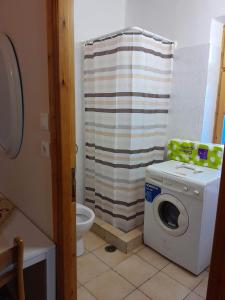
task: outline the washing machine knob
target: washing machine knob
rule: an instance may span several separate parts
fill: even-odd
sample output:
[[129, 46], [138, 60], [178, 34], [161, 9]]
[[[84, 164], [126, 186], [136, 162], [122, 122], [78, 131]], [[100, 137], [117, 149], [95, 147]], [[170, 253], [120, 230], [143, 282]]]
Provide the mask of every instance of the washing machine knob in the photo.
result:
[[184, 191], [188, 192], [186, 191], [188, 191], [188, 187], [186, 186], [184, 186]]
[[196, 191], [195, 189], [194, 194], [198, 196], [200, 193], [197, 189]]

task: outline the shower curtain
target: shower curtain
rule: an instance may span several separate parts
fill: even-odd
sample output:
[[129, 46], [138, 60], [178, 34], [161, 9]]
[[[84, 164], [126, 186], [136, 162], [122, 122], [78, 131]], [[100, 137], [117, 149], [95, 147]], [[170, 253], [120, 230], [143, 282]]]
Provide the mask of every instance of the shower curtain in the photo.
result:
[[136, 32], [119, 33], [112, 37], [99, 40], [85, 46], [84, 53], [84, 87], [85, 109], [85, 203], [94, 210], [97, 216], [116, 227], [127, 232], [143, 223], [144, 209], [144, 194], [145, 172], [146, 166], [163, 161], [164, 150], [166, 141], [168, 111], [170, 95], [172, 62], [173, 58], [173, 43], [163, 41], [152, 36]]

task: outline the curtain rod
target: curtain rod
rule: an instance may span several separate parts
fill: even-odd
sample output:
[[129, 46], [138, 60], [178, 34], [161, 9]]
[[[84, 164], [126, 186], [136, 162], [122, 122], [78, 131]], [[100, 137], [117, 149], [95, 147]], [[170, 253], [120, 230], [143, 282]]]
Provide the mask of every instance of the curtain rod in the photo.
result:
[[103, 35], [93, 39], [89, 39], [89, 40], [83, 42], [84, 45], [91, 44], [97, 41], [100, 41], [109, 38], [111, 38], [117, 35], [125, 33], [133, 32], [140, 33], [144, 34], [148, 36], [164, 42], [174, 43], [176, 46], [176, 42], [173, 41], [169, 39], [163, 37], [159, 35], [143, 29], [139, 27], [133, 26], [135, 27], [128, 27], [124, 29], [120, 30], [107, 34]]

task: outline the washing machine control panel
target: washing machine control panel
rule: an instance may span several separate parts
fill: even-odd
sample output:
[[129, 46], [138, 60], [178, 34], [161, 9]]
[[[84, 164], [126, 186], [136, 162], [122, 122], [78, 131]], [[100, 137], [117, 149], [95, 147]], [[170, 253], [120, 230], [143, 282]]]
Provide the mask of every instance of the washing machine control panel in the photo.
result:
[[191, 185], [187, 183], [174, 180], [172, 180], [169, 178], [157, 177], [157, 178], [154, 176], [150, 177], [150, 176], [146, 179], [145, 190], [145, 199], [150, 202], [153, 202], [154, 198], [161, 193], [161, 188], [171, 190], [171, 192], [176, 192], [185, 195], [193, 197], [197, 199], [200, 199], [203, 194], [203, 190], [200, 186], [192, 184]]
[[167, 188], [180, 193], [196, 197], [197, 198], [198, 198], [202, 195], [202, 191], [203, 192], [201, 187], [196, 185], [187, 185], [189, 184], [179, 182], [174, 180], [174, 181], [166, 179], [164, 179], [162, 185], [165, 188]]

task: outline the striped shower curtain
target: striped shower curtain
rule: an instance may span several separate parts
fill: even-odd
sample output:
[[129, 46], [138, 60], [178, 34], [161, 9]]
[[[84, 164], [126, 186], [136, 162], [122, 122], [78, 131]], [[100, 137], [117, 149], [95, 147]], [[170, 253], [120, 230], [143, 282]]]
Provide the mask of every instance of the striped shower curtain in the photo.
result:
[[85, 111], [85, 203], [94, 210], [97, 216], [126, 232], [142, 224], [144, 211], [144, 193], [145, 171], [146, 167], [154, 163], [162, 162], [166, 140], [168, 111], [170, 95], [172, 62], [173, 58], [173, 44], [142, 33], [132, 32], [126, 32], [108, 38], [97, 40], [91, 44], [85, 45], [84, 54], [84, 87]]

